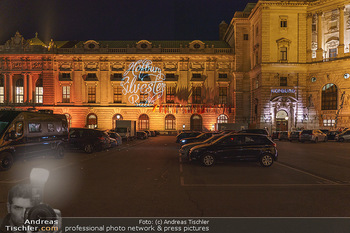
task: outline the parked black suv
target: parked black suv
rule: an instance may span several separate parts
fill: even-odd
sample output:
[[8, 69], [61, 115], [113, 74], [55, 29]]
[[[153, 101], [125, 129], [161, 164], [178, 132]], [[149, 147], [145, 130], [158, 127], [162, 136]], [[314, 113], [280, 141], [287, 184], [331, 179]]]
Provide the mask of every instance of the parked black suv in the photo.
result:
[[196, 146], [191, 149], [189, 153], [189, 157], [190, 161], [195, 160], [199, 161], [205, 166], [210, 166], [214, 165], [218, 161], [230, 160], [243, 161], [259, 161], [262, 167], [267, 167], [272, 166], [273, 162], [277, 160], [278, 155], [276, 147], [276, 144], [267, 137], [263, 135], [238, 133], [239, 134], [227, 135], [218, 139], [210, 144], [204, 144]]
[[92, 129], [82, 128], [70, 128], [69, 133], [69, 148], [72, 149], [79, 149], [83, 150], [87, 153], [91, 153], [97, 150], [99, 151], [108, 148], [110, 148], [110, 142], [108, 134], [105, 131]]

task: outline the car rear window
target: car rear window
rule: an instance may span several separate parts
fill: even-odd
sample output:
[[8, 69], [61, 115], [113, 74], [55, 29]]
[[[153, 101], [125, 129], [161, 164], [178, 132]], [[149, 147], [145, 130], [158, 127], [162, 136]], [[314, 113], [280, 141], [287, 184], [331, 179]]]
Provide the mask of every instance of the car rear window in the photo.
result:
[[312, 130], [303, 130], [301, 134], [312, 134]]

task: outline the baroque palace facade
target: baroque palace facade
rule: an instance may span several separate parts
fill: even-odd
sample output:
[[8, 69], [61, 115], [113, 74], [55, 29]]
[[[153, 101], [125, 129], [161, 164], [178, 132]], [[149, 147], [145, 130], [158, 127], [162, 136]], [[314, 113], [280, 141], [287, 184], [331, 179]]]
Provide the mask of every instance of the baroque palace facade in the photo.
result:
[[115, 120], [137, 120], [137, 128], [165, 131], [170, 132], [183, 129], [204, 130], [214, 130], [217, 122], [235, 122], [235, 84], [233, 76], [233, 66], [234, 58], [231, 47], [224, 41], [149, 41], [145, 40], [137, 41], [52, 41], [46, 45], [37, 37], [25, 41], [18, 31], [15, 36], [0, 47], [0, 102], [3, 107], [26, 109], [50, 109], [55, 113], [66, 114], [71, 127], [84, 127], [108, 129], [115, 127]]
[[50, 109], [57, 113], [67, 114], [71, 127], [86, 127], [106, 129], [114, 128], [115, 119], [136, 120], [138, 128], [165, 131], [172, 131], [185, 129], [204, 130], [215, 130], [218, 123], [236, 123], [237, 127], [267, 128], [271, 131], [304, 128], [334, 128], [350, 126], [350, 50], [350, 1], [340, 0], [271, 1], [267, 0], [248, 4], [244, 11], [235, 13], [229, 25], [223, 22], [219, 25], [220, 41], [150, 41], [146, 40], [134, 41], [53, 41], [44, 44], [38, 37], [26, 40], [18, 33], [3, 45], [0, 45], [0, 103], [3, 107], [20, 108]]
[[272, 131], [281, 130], [325, 128], [329, 129], [350, 126], [350, 74], [350, 55], [349, 51], [350, 35], [350, 1], [340, 0], [267, 1], [248, 4], [243, 12], [236, 12], [225, 35], [225, 40], [234, 48], [236, 73], [243, 73], [243, 80], [249, 80], [249, 87], [243, 87], [250, 90], [250, 119], [251, 127], [262, 128], [266, 127]]

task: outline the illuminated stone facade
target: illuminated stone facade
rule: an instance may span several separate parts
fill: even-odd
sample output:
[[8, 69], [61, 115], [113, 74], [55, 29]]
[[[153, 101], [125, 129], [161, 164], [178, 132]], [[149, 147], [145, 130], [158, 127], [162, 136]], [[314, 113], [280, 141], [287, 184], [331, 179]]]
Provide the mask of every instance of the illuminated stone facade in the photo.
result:
[[[6, 43], [0, 46], [0, 103], [5, 107], [16, 107], [25, 109], [31, 107], [51, 109], [55, 112], [67, 114], [73, 127], [96, 127], [106, 129], [112, 128], [116, 119], [136, 120], [139, 129], [170, 131], [185, 129], [213, 130], [218, 122], [236, 123], [243, 126], [249, 123], [252, 128], [267, 128], [271, 131], [307, 128], [334, 128], [350, 126], [350, 50], [350, 2], [343, 0], [266, 1], [248, 4], [243, 12], [236, 12], [229, 25], [223, 22], [219, 26], [220, 41], [93, 41], [52, 41], [44, 44], [36, 35], [34, 39], [26, 40], [18, 33]], [[129, 97], [123, 94], [123, 77], [129, 66], [140, 60], [148, 60], [164, 74], [165, 90], [161, 98], [149, 105], [143, 102], [153, 93], [138, 92], [138, 97], [131, 102]], [[152, 75], [134, 85], [156, 81]]]
[[[241, 97], [237, 93], [234, 72], [234, 58], [231, 47], [224, 41], [108, 41], [52, 41], [45, 44], [37, 36], [32, 39], [26, 40], [18, 33], [5, 44], [0, 46], [0, 103], [3, 107], [47, 109], [51, 109], [56, 113], [66, 114], [70, 122], [71, 127], [85, 127], [107, 129], [113, 128], [116, 119], [136, 120], [138, 129], [145, 129], [174, 132], [181, 129], [214, 130], [218, 121], [232, 123], [236, 122], [236, 99]], [[159, 68], [164, 76], [165, 90], [153, 104], [144, 103], [151, 93], [145, 94], [142, 88], [137, 91], [138, 99], [137, 103], [131, 102], [125, 93], [124, 75], [130, 65], [140, 60], [149, 60], [155, 67]], [[135, 86], [155, 82], [155, 77], [151, 75], [149, 70], [145, 70], [146, 79], [136, 81]]]
[[225, 40], [234, 48], [236, 66], [235, 72], [240, 73], [246, 81], [243, 90], [250, 89], [250, 117], [251, 127], [261, 128], [266, 127], [271, 131], [280, 130], [290, 130], [300, 128], [334, 128], [350, 126], [350, 82], [349, 78], [350, 68], [350, 55], [349, 51], [350, 35], [350, 1], [339, 0], [301, 1], [286, 1], [260, 1], [256, 4], [248, 4], [244, 12], [236, 12], [225, 35]]

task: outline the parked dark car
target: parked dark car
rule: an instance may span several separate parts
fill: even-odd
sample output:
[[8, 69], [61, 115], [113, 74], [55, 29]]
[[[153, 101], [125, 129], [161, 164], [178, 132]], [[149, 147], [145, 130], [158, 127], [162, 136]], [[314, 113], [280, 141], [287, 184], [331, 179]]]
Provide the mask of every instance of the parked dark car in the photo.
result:
[[[219, 133], [221, 134], [214, 134], [209, 138], [204, 141], [200, 141], [186, 144], [181, 147], [179, 151], [180, 156], [183, 158], [189, 159], [188, 158], [189, 150], [195, 146], [202, 144], [207, 144], [211, 143], [219, 138], [225, 136], [223, 135], [227, 135], [224, 133]], [[227, 134], [231, 134], [232, 133], [227, 133]]]
[[231, 134], [221, 137], [215, 141], [210, 144], [204, 144], [193, 147], [189, 152], [189, 160], [191, 161], [196, 160], [201, 162], [205, 166], [210, 166], [214, 165], [218, 161], [232, 160], [241, 161], [259, 161], [262, 167], [267, 167], [272, 166], [273, 162], [277, 160], [278, 155], [275, 143], [268, 138], [267, 136], [259, 134], [251, 134], [240, 133], [236, 134]]
[[289, 132], [287, 131], [283, 131], [279, 133], [278, 137], [279, 141], [288, 140], [289, 140]]
[[320, 129], [321, 132], [327, 135], [329, 131], [328, 129]]
[[239, 133], [243, 133], [256, 134], [260, 134], [265, 135], [269, 137], [270, 137], [269, 132], [265, 129], [247, 129], [239, 131]]
[[143, 140], [148, 138], [148, 136], [146, 132], [142, 131], [138, 131], [136, 132], [137, 136], [137, 139]]
[[150, 131], [148, 130], [144, 130], [144, 132], [146, 132], [148, 137], [151, 137], [152, 135]]
[[156, 137], [156, 135], [155, 131], [150, 131], [152, 137]]
[[349, 141], [350, 139], [350, 130], [345, 130], [347, 131], [344, 131], [335, 136], [336, 141], [342, 142], [347, 141]]
[[301, 131], [292, 131], [289, 136], [289, 141], [299, 141]]
[[185, 131], [187, 132], [182, 132], [177, 135], [176, 138], [176, 143], [179, 143], [181, 139], [186, 138], [199, 136], [197, 135], [201, 134], [201, 132], [191, 131]]
[[336, 140], [336, 137], [339, 133], [340, 132], [335, 130], [333, 131], [329, 131], [327, 135], [327, 140]]
[[122, 137], [117, 133], [113, 131], [109, 131], [107, 132], [110, 137], [111, 138], [115, 139], [117, 143], [117, 146], [122, 145]]
[[271, 139], [273, 140], [278, 139], [278, 138], [280, 131], [274, 131], [273, 133], [272, 131]]
[[104, 131], [100, 130], [83, 128], [71, 128], [69, 131], [69, 145], [68, 145], [70, 149], [79, 149], [84, 151], [87, 153], [91, 153], [97, 150], [98, 151], [108, 148], [110, 148], [110, 142], [108, 134]]
[[189, 143], [203, 141], [209, 138], [213, 135], [213, 132], [204, 132], [206, 133], [202, 133], [195, 137], [184, 138], [180, 140], [180, 145], [184, 145]]
[[156, 130], [155, 131], [156, 135], [160, 135], [160, 132]]
[[301, 142], [310, 141], [316, 143], [321, 141], [326, 142], [327, 140], [327, 135], [323, 133], [319, 130], [303, 130], [300, 135], [300, 140]]

